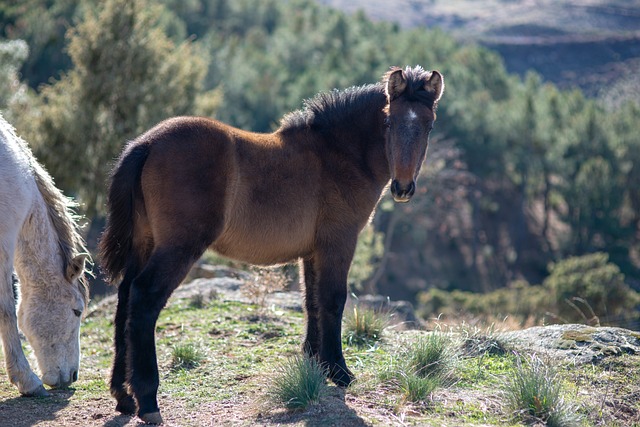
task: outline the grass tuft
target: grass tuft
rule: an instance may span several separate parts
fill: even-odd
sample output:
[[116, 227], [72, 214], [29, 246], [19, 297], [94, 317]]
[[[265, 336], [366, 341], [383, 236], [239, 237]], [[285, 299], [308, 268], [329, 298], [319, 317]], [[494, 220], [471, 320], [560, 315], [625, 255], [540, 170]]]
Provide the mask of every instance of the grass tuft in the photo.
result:
[[457, 359], [457, 353], [451, 340], [447, 335], [439, 331], [434, 331], [428, 335], [419, 338], [406, 346], [399, 356], [394, 357], [379, 376], [381, 380], [389, 382], [402, 393], [406, 400], [412, 402], [424, 401], [437, 388], [449, 385], [452, 381]]
[[273, 376], [272, 381], [267, 391], [267, 399], [272, 403], [293, 410], [304, 410], [310, 405], [318, 402], [328, 391], [328, 387], [326, 383], [327, 373], [326, 368], [315, 359], [299, 355], [290, 358], [277, 369], [278, 373]]
[[407, 358], [411, 371], [421, 378], [434, 377], [445, 378], [452, 370], [456, 358], [451, 339], [445, 334], [439, 331], [434, 331], [425, 337], [421, 337], [408, 347]]
[[199, 348], [194, 345], [189, 343], [190, 344], [178, 345], [173, 347], [171, 368], [175, 370], [184, 369], [191, 369], [197, 367], [201, 363], [204, 358], [204, 354]]
[[427, 376], [423, 377], [412, 373], [400, 372], [397, 385], [406, 400], [410, 402], [423, 402], [437, 389], [442, 385], [441, 377], [435, 376]]
[[488, 355], [493, 356], [502, 356], [507, 354], [507, 348], [503, 341], [499, 339], [494, 332], [493, 325], [485, 332], [481, 332], [477, 327], [471, 330], [468, 328], [463, 328], [462, 332], [465, 336], [462, 346], [462, 351], [466, 356], [475, 357]]
[[522, 359], [518, 359], [513, 376], [506, 384], [504, 389], [508, 405], [517, 418], [527, 422], [541, 422], [550, 427], [560, 427], [580, 425], [582, 418], [577, 412], [575, 406], [567, 402], [563, 397], [564, 390], [558, 374], [553, 367], [545, 364], [538, 358], [533, 355], [527, 363], [523, 363]]
[[389, 325], [389, 315], [384, 312], [380, 312], [373, 309], [359, 306], [355, 304], [352, 311], [347, 311], [344, 317], [344, 333], [347, 344], [351, 346], [360, 347], [371, 347], [381, 340], [384, 329]]
[[189, 298], [189, 302], [188, 304], [190, 308], [199, 309], [201, 309], [205, 307], [206, 303], [204, 295], [200, 292], [198, 292], [194, 294]]

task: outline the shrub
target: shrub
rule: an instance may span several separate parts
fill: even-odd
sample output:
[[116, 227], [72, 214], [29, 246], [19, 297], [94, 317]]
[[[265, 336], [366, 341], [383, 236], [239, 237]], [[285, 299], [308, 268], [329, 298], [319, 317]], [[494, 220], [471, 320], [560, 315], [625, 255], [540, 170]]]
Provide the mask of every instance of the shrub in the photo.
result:
[[615, 264], [608, 262], [608, 255], [604, 253], [597, 253], [576, 257], [571, 257], [552, 265], [550, 274], [541, 285], [530, 285], [522, 281], [513, 283], [510, 287], [483, 294], [455, 290], [451, 292], [433, 288], [418, 295], [419, 306], [418, 311], [423, 317], [467, 315], [488, 323], [500, 321], [509, 316], [518, 321], [521, 327], [532, 324], [549, 323], [566, 323], [575, 322], [598, 325], [603, 324], [625, 326], [640, 321], [640, 315], [636, 308], [640, 305], [640, 294], [629, 287], [624, 281], [624, 276]]
[[615, 264], [608, 262], [608, 255], [604, 253], [595, 253], [578, 257], [571, 257], [552, 266], [550, 274], [543, 283], [543, 287], [547, 288], [553, 300], [553, 310], [561, 320], [568, 322], [582, 322], [594, 324], [607, 323], [621, 323], [637, 316], [635, 309], [640, 303], [640, 295], [624, 283], [625, 277]]
[[531, 286], [525, 282], [520, 281], [514, 283], [508, 288], [499, 289], [488, 293], [476, 293], [458, 290], [448, 291], [432, 288], [418, 295], [418, 311], [424, 318], [441, 316], [459, 318], [461, 314], [473, 317], [486, 323], [502, 322], [506, 317], [512, 317], [518, 322], [520, 327], [533, 323], [539, 323], [544, 317], [550, 306], [550, 300], [547, 290], [540, 286]]
[[262, 309], [266, 308], [266, 298], [269, 294], [283, 290], [287, 283], [288, 279], [282, 270], [277, 268], [253, 268], [254, 278], [246, 281], [241, 288], [242, 293], [250, 299], [252, 303], [258, 306]]

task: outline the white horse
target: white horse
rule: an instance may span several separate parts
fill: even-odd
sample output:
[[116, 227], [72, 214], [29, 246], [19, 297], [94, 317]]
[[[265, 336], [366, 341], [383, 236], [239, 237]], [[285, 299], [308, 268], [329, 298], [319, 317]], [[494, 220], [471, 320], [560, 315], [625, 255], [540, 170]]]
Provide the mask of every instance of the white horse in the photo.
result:
[[[81, 319], [88, 302], [88, 288], [85, 276], [85, 261], [88, 257], [84, 242], [78, 231], [72, 209], [75, 205], [56, 188], [51, 177], [36, 160], [25, 142], [17, 136], [13, 127], [0, 115], [0, 336], [2, 340], [7, 372], [10, 380], [22, 395], [39, 396], [48, 395], [42, 383], [55, 387], [66, 387], [78, 378], [80, 351], [79, 335]], [[34, 350], [42, 380], [32, 371], [22, 350], [17, 323]], [[12, 274], [14, 267], [20, 282], [19, 310], [16, 317], [16, 298], [13, 287]]]

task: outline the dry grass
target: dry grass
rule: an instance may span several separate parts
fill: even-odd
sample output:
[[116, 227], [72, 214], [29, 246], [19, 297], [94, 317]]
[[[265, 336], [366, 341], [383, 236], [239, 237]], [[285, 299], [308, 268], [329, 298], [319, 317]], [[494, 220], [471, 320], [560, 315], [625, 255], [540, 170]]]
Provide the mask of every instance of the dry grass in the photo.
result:
[[281, 269], [276, 267], [272, 268], [263, 268], [253, 267], [253, 279], [245, 281], [241, 289], [243, 294], [254, 304], [262, 309], [266, 309], [266, 299], [269, 294], [276, 292], [283, 291], [288, 283], [288, 279]]

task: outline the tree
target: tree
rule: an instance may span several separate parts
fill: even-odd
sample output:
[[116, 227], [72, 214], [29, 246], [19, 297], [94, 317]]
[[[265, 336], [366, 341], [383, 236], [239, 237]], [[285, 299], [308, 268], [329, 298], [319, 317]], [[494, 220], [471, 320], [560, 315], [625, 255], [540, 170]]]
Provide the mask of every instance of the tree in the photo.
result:
[[81, 9], [87, 5], [88, 1], [68, 0], [22, 0], [18, 1], [0, 2], [0, 36], [15, 40], [23, 40], [27, 42], [30, 53], [21, 66], [20, 72], [29, 85], [35, 89], [39, 85], [46, 82], [53, 76], [58, 76], [70, 67], [71, 61], [64, 49], [64, 36], [67, 29], [79, 15]]
[[[28, 46], [24, 41], [20, 40], [4, 41], [0, 40], [0, 110], [6, 109], [13, 104], [20, 102], [20, 98], [23, 98], [27, 88], [18, 78], [18, 71], [28, 56]], [[14, 121], [7, 117], [10, 122]]]
[[87, 215], [91, 218], [102, 213], [107, 175], [112, 162], [127, 141], [161, 120], [170, 116], [195, 113], [201, 103], [198, 97], [206, 71], [206, 58], [192, 42], [186, 42], [176, 45], [165, 34], [160, 24], [164, 9], [160, 6], [148, 4], [145, 0], [107, 0], [97, 12], [87, 12], [82, 22], [68, 32], [68, 51], [74, 67], [57, 81], [43, 88], [29, 137], [34, 144], [36, 153], [66, 192], [79, 198]]

